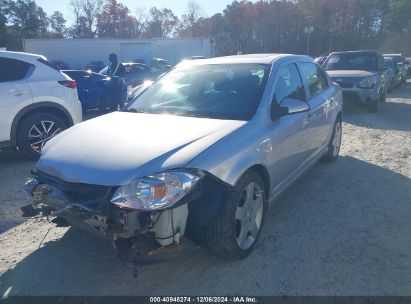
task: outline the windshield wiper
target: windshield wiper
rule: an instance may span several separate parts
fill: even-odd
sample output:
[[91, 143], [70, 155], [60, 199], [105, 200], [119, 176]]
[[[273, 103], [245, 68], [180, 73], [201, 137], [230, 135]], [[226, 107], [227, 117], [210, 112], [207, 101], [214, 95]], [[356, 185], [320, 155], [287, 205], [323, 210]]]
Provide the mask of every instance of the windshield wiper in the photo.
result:
[[183, 112], [171, 112], [168, 114], [171, 114], [181, 116], [195, 117], [202, 118], [206, 117], [205, 115], [193, 113]]
[[132, 108], [128, 109], [123, 109], [120, 111], [124, 112], [139, 113], [149, 113], [144, 111], [143, 111]]

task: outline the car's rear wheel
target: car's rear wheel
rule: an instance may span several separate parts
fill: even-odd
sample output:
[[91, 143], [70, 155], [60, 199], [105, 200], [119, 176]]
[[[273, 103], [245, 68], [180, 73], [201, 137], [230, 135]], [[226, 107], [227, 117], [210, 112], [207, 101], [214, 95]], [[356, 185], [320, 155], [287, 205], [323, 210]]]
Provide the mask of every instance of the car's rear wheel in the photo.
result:
[[20, 123], [17, 132], [17, 143], [20, 151], [30, 158], [36, 159], [40, 157], [42, 149], [46, 143], [49, 140], [67, 128], [67, 126], [61, 118], [53, 114], [47, 113], [37, 113], [24, 118]]
[[207, 225], [206, 230], [206, 244], [211, 251], [218, 255], [228, 259], [237, 259], [244, 258], [250, 254], [260, 234], [264, 220], [264, 216], [267, 208], [267, 199], [265, 193], [266, 190], [262, 178], [254, 171], [250, 170], [242, 176], [235, 187], [229, 194], [223, 206], [221, 211], [212, 222]]
[[323, 161], [330, 162], [334, 161], [338, 158], [341, 146], [342, 136], [342, 122], [340, 118], [338, 118], [334, 126], [332, 136], [328, 145], [328, 150], [327, 152], [322, 159]]

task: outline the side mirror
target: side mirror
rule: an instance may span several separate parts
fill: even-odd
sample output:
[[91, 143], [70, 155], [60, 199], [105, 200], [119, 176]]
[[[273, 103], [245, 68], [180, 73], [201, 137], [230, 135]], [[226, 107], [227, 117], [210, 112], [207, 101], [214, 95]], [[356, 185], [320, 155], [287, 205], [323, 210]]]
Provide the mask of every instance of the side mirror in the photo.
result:
[[307, 103], [301, 100], [289, 98], [287, 98], [282, 101], [280, 105], [278, 105], [273, 99], [271, 110], [271, 117], [273, 121], [283, 116], [288, 115], [300, 113], [304, 112], [309, 111], [310, 107]]

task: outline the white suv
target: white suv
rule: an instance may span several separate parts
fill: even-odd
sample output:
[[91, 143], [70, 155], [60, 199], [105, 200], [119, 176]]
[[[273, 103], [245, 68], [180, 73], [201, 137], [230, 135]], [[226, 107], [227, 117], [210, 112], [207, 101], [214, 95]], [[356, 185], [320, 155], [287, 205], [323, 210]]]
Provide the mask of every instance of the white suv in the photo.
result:
[[76, 82], [56, 69], [41, 55], [4, 51], [0, 51], [0, 148], [9, 147], [16, 147], [31, 158], [38, 158], [45, 143], [63, 130], [82, 121], [82, 108], [77, 93]]

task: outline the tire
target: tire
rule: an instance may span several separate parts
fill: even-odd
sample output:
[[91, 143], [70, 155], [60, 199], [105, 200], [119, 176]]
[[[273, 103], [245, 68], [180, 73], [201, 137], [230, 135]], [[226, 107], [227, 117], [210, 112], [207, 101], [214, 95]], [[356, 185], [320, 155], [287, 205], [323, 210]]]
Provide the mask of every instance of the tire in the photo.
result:
[[333, 132], [329, 143], [327, 152], [323, 157], [321, 160], [325, 162], [332, 162], [336, 160], [338, 158], [341, 146], [342, 132], [342, 120], [338, 117], [337, 120], [334, 125]]
[[[251, 170], [245, 173], [240, 179], [235, 187], [228, 195], [220, 212], [213, 221], [206, 226], [205, 233], [205, 238], [206, 246], [215, 254], [227, 259], [235, 260], [247, 257], [252, 251], [261, 231], [264, 222], [264, 218], [268, 205], [266, 191], [263, 180], [259, 174]], [[252, 191], [253, 195], [246, 195]]]
[[53, 114], [47, 113], [36, 113], [26, 117], [19, 123], [17, 133], [17, 144], [20, 152], [33, 159], [38, 159], [41, 154], [41, 150], [47, 141], [67, 128], [67, 126], [61, 118]]

